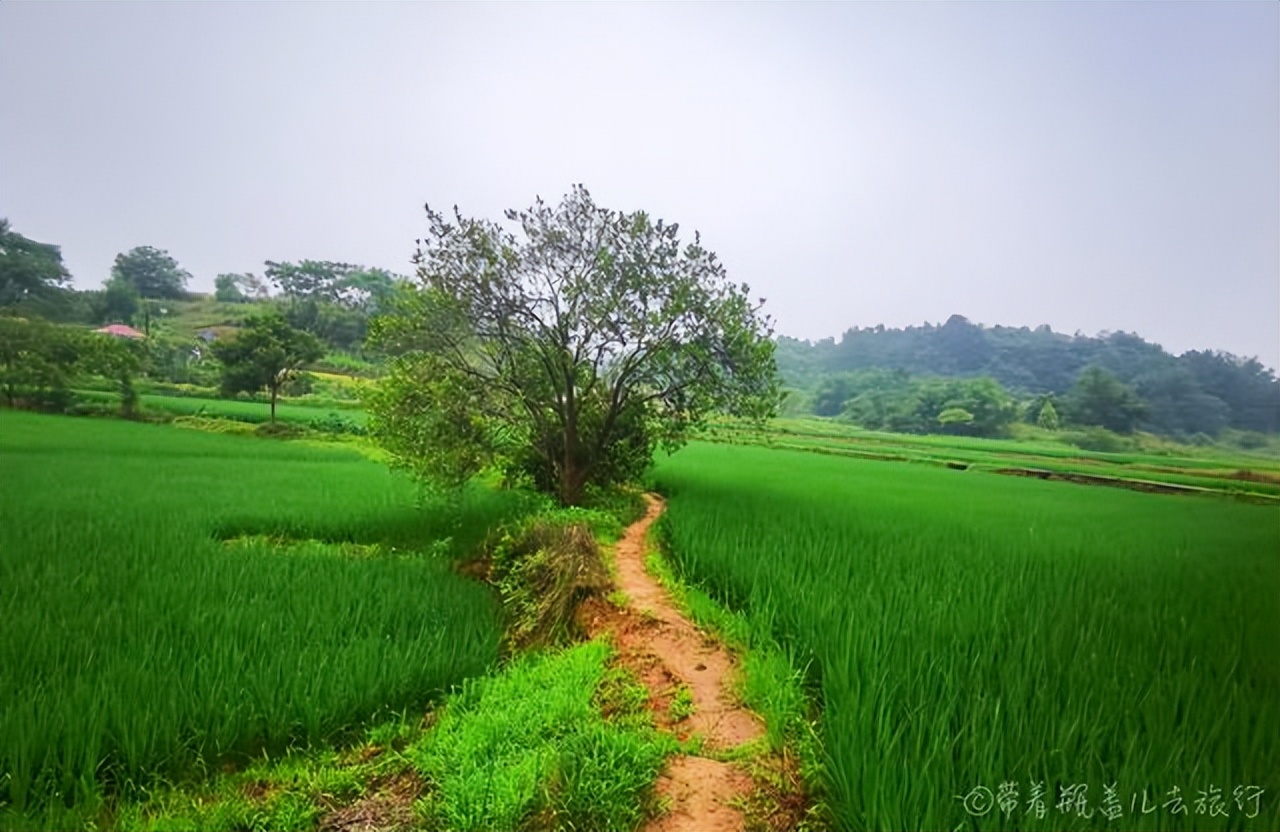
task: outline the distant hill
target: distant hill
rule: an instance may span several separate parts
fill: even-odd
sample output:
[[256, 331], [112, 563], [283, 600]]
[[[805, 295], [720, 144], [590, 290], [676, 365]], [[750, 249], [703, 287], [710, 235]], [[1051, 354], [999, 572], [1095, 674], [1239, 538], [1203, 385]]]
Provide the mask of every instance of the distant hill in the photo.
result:
[[1132, 333], [1103, 333], [1095, 337], [1058, 333], [1043, 325], [1037, 328], [975, 325], [962, 316], [953, 314], [944, 324], [895, 329], [882, 327], [847, 330], [838, 342], [828, 338], [815, 343], [782, 336], [777, 339], [777, 362], [784, 381], [794, 389], [811, 391], [834, 375], [872, 369], [902, 370], [914, 375], [948, 377], [990, 376], [1013, 393], [1066, 395], [1084, 368], [1101, 367], [1132, 388], [1148, 404], [1148, 429], [1168, 434], [1216, 433], [1224, 427], [1270, 432], [1280, 431], [1280, 383], [1273, 372], [1256, 360], [1215, 351], [1192, 351], [1176, 356]]

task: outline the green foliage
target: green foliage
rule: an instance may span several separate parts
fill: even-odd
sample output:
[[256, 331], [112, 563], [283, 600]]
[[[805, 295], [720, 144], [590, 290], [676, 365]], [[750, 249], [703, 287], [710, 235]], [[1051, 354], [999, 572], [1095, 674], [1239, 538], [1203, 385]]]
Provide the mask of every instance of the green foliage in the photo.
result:
[[253, 276], [228, 273], [218, 275], [215, 279], [215, 291], [214, 296], [216, 301], [226, 303], [243, 303], [250, 300], [242, 289], [245, 279]]
[[961, 407], [953, 406], [943, 409], [938, 415], [937, 420], [945, 432], [965, 433], [965, 429], [973, 425], [975, 418], [973, 414]]
[[141, 307], [137, 289], [128, 281], [118, 278], [111, 278], [104, 285], [104, 291], [95, 299], [94, 307], [94, 322], [132, 324]]
[[1118, 433], [1131, 433], [1145, 416], [1147, 411], [1145, 406], [1131, 390], [1113, 375], [1098, 367], [1088, 367], [1081, 373], [1066, 400], [1066, 418], [1072, 424], [1102, 427]]
[[603, 719], [597, 695], [606, 680], [607, 645], [591, 641], [557, 654], [526, 657], [515, 662], [500, 676], [466, 683], [462, 692], [450, 698], [436, 727], [425, 740], [405, 753], [436, 789], [421, 808], [443, 828], [458, 832], [509, 832], [529, 828], [626, 830], [635, 828], [644, 817], [645, 800], [673, 742], [634, 720]]
[[1082, 430], [1065, 432], [1062, 436], [1063, 441], [1082, 449], [1102, 453], [1121, 453], [1135, 449], [1132, 439], [1118, 434], [1105, 428], [1095, 426]]
[[1058, 415], [1054, 406], [1052, 400], [1045, 400], [1042, 406], [1039, 408], [1036, 420], [1037, 425], [1045, 430], [1054, 431], [1059, 429], [1059, 420]]
[[686, 685], [680, 685], [674, 694], [668, 709], [668, 714], [672, 721], [679, 722], [692, 716], [697, 710], [691, 691]]
[[9, 307], [28, 299], [56, 294], [71, 278], [63, 263], [59, 246], [36, 242], [12, 230], [7, 219], [0, 218], [0, 307]]
[[[966, 377], [984, 375], [1021, 394], [1058, 394], [1059, 417], [1063, 417], [1061, 402], [1085, 367], [1101, 367], [1131, 388], [1146, 403], [1148, 428], [1173, 437], [1201, 432], [1215, 437], [1225, 427], [1280, 433], [1280, 380], [1254, 357], [1247, 359], [1220, 352], [1189, 352], [1177, 357], [1135, 335], [1119, 332], [1091, 336], [1057, 334], [1046, 326], [1036, 328], [975, 325], [956, 315], [940, 327], [929, 324], [898, 329], [879, 327], [847, 330], [839, 341], [827, 339], [813, 343], [780, 336], [776, 351], [779, 369], [786, 383], [812, 396], [810, 413], [826, 416], [839, 415], [845, 403], [862, 392], [850, 379], [862, 373], [899, 371], [919, 376]], [[1041, 399], [1026, 418], [1033, 423], [1044, 403]]]
[[[105, 420], [77, 420], [0, 410], [0, 543], [5, 637], [0, 643], [0, 802], [17, 814], [54, 802], [89, 807], [102, 795], [150, 788], [158, 777], [179, 778], [295, 745], [328, 740], [389, 708], [417, 705], [492, 665], [500, 648], [500, 611], [488, 588], [454, 573], [449, 558], [416, 553], [437, 548], [455, 558], [471, 550], [487, 532], [527, 507], [520, 495], [473, 488], [452, 503], [417, 506], [412, 485], [351, 452]], [[351, 542], [378, 546], [381, 556], [353, 558], [344, 553]], [[279, 547], [275, 541], [310, 541], [306, 547]]]
[[316, 360], [323, 355], [323, 349], [317, 339], [308, 333], [294, 329], [278, 315], [264, 315], [248, 319], [245, 327], [232, 338], [216, 342], [213, 346], [214, 355], [223, 363], [222, 391], [225, 395], [266, 389], [270, 397], [271, 421], [275, 421], [277, 397], [303, 364]]
[[98, 333], [90, 333], [82, 337], [82, 347], [78, 365], [80, 369], [110, 379], [117, 385], [120, 396], [121, 414], [127, 418], [136, 415], [139, 402], [139, 394], [134, 383], [138, 375], [143, 372], [149, 361], [148, 344], [136, 340]]
[[[490, 580], [498, 587], [507, 615], [507, 637], [512, 646], [525, 648], [566, 643], [581, 635], [574, 616], [580, 602], [590, 595], [602, 594], [610, 588], [611, 582], [591, 526], [575, 517], [541, 514], [525, 520], [515, 527], [505, 531], [491, 550]], [[606, 523], [613, 519], [608, 515], [603, 515]]]
[[178, 299], [185, 297], [185, 284], [192, 276], [181, 268], [173, 257], [166, 251], [147, 246], [133, 248], [127, 253], [118, 254], [112, 268], [111, 282], [131, 286], [139, 298]]
[[0, 315], [0, 384], [7, 405], [13, 407], [23, 401], [40, 409], [60, 411], [70, 403], [68, 384], [81, 357], [86, 339], [83, 331], [51, 324], [41, 320]]
[[330, 352], [314, 364], [317, 369], [353, 376], [366, 379], [379, 377], [383, 372], [382, 365], [348, 353], [338, 352]]
[[254, 430], [255, 435], [268, 438], [285, 439], [297, 438], [303, 435], [303, 431], [299, 426], [286, 422], [269, 421], [258, 425]]
[[900, 461], [937, 466], [999, 469], [1030, 466], [1046, 472], [1100, 476], [1126, 482], [1193, 486], [1208, 491], [1280, 496], [1280, 445], [1271, 440], [1271, 453], [1244, 453], [1232, 443], [1237, 434], [1229, 431], [1209, 448], [1201, 448], [1142, 433], [1122, 437], [1099, 428], [1093, 429], [1118, 442], [1124, 453], [1098, 453], [1082, 450], [1071, 443], [1090, 431], [1048, 431], [1021, 423], [1010, 426], [1016, 440], [879, 433], [862, 430], [841, 422], [811, 418], [772, 421], [766, 431], [730, 422], [720, 423], [716, 440], [856, 458]]
[[345, 263], [306, 260], [296, 263], [267, 261], [265, 277], [281, 291], [283, 315], [291, 325], [311, 333], [334, 349], [350, 350], [359, 348], [365, 338], [370, 316], [378, 314], [386, 309], [400, 278], [385, 270], [365, 268]]
[[[1141, 494], [969, 472], [742, 447], [697, 445], [657, 466], [655, 477], [669, 499], [665, 521], [669, 550], [682, 577], [773, 630], [823, 702], [824, 788], [837, 828], [1006, 828], [1000, 812], [975, 819], [956, 798], [978, 786], [1018, 780], [1025, 798], [1031, 781], [1059, 784], [1117, 784], [1121, 796], [1171, 784], [1256, 784], [1272, 795], [1280, 786], [1280, 702], [1272, 693], [1280, 683], [1272, 645], [1280, 617], [1280, 531], [1274, 507]], [[1131, 814], [1125, 797], [1125, 829], [1165, 829], [1169, 816]], [[1097, 822], [1056, 814], [1047, 828], [1096, 828]], [[1237, 828], [1242, 816], [1196, 819], [1205, 829]], [[1275, 803], [1269, 803], [1264, 826], [1276, 826]]]
[[914, 378], [903, 372], [865, 371], [843, 376], [839, 389], [851, 395], [843, 404], [843, 416], [868, 429], [913, 433], [942, 432], [976, 436], [998, 436], [1004, 434], [1016, 415], [1016, 408], [1009, 394], [993, 379], [983, 377], [962, 379]]
[[[182, 336], [171, 331], [158, 329], [146, 340], [149, 357], [147, 372], [151, 380], [151, 392], [168, 392], [174, 395], [191, 395], [192, 388], [217, 386], [219, 372], [214, 362], [203, 360], [203, 343], [194, 338]], [[214, 390], [206, 389], [203, 395], [216, 395]]]
[[[1205, 394], [1225, 404], [1229, 411], [1229, 425], [1233, 428], [1274, 434], [1280, 432], [1280, 385], [1274, 372], [1265, 367], [1255, 358], [1242, 358], [1224, 352], [1190, 351], [1178, 359], [1191, 373], [1198, 387]], [[1196, 398], [1197, 406], [1213, 408], [1213, 404]], [[1204, 425], [1185, 425], [1184, 429], [1204, 430]]]
[[369, 416], [369, 433], [390, 455], [393, 466], [403, 469], [426, 487], [438, 489], [458, 488], [498, 458], [504, 449], [511, 456], [518, 454], [521, 440], [519, 429], [504, 425], [475, 407], [476, 401], [482, 401], [487, 390], [479, 380], [432, 356], [394, 358], [382, 383], [366, 390], [362, 399]]
[[[270, 412], [262, 406], [262, 399], [246, 398], [229, 399], [204, 398], [195, 390], [178, 392], [162, 388], [159, 394], [141, 393], [140, 402], [147, 412], [156, 412], [176, 416], [190, 416], [226, 420], [255, 425], [270, 421]], [[307, 428], [316, 423], [325, 427], [336, 427], [339, 420], [345, 425], [341, 431], [330, 431], [360, 435], [366, 414], [359, 410], [345, 409], [334, 413], [329, 406], [315, 406], [304, 399], [291, 403], [278, 403], [276, 410], [276, 420]], [[115, 394], [84, 389], [87, 384], [80, 384], [76, 391], [77, 398], [86, 401], [119, 404]], [[115, 384], [103, 384], [113, 390], [117, 389]]]
[[392, 314], [379, 319], [373, 330], [374, 343], [396, 356], [382, 395], [370, 402], [377, 436], [401, 465], [423, 479], [450, 482], [489, 465], [522, 472], [568, 505], [581, 503], [587, 484], [607, 485], [636, 477], [648, 463], [656, 445], [675, 450], [709, 414], [720, 410], [761, 418], [774, 412], [778, 398], [768, 321], [749, 300], [748, 287], [730, 284], [722, 265], [697, 239], [682, 247], [675, 226], [653, 221], [643, 212], [619, 213], [596, 206], [586, 189], [578, 185], [555, 209], [539, 201], [527, 211], [506, 214], [522, 230], [519, 237], [493, 222], [456, 217], [456, 225], [428, 208], [429, 230], [417, 254], [418, 286], [403, 288]]
[[620, 538], [625, 527], [641, 519], [646, 513], [648, 505], [642, 492], [634, 487], [615, 486], [606, 488], [588, 485], [584, 503], [587, 508], [610, 515], [617, 522], [614, 527], [607, 530], [593, 527], [593, 532], [598, 538], [603, 537], [611, 541]]
[[358, 436], [366, 434], [365, 428], [359, 423], [336, 412], [331, 411], [321, 417], [314, 418], [308, 423], [308, 427], [312, 430], [324, 433], [354, 435]]

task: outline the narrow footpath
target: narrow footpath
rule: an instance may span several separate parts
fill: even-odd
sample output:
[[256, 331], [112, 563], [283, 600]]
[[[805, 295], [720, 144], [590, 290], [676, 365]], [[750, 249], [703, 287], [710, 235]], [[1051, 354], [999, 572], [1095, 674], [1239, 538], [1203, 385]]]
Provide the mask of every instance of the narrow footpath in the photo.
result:
[[[645, 570], [646, 534], [663, 510], [664, 502], [648, 494], [646, 516], [630, 526], [616, 547], [617, 587], [627, 597], [625, 609], [606, 602], [588, 603], [580, 613], [591, 636], [610, 634], [619, 658], [650, 691], [649, 705], [659, 728], [673, 733], [683, 741], [696, 735], [702, 738], [700, 754], [673, 756], [657, 783], [657, 791], [669, 809], [646, 825], [643, 832], [741, 832], [747, 822], [741, 807], [763, 788], [773, 794], [762, 806], [769, 816], [753, 818], [769, 829], [790, 829], [803, 813], [804, 802], [798, 791], [797, 778], [763, 746], [764, 726], [759, 718], [740, 704], [733, 690], [736, 661], [722, 643], [699, 630], [678, 608], [667, 591]], [[726, 751], [760, 740], [760, 755], [753, 766], [723, 761]], [[753, 779], [751, 769], [782, 773], [769, 784]], [[778, 780], [791, 781], [786, 795], [778, 793]]]

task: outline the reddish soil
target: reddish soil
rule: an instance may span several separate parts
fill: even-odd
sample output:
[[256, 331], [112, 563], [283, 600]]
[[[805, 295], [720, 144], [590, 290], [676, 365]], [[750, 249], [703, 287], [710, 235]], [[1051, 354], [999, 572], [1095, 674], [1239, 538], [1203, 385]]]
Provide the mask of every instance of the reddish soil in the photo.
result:
[[[728, 750], [764, 737], [764, 727], [759, 718], [739, 704], [732, 690], [737, 663], [725, 647], [696, 628], [675, 605], [667, 591], [644, 570], [645, 540], [649, 527], [662, 511], [664, 503], [649, 495], [647, 515], [629, 528], [616, 548], [617, 586], [628, 598], [625, 610], [603, 601], [588, 601], [580, 611], [580, 620], [592, 635], [609, 634], [617, 648], [619, 660], [650, 690], [649, 704], [658, 725], [683, 740], [700, 735], [705, 756], [681, 755], [672, 759], [657, 783], [657, 792], [668, 810], [645, 826], [644, 832], [740, 832], [747, 821], [740, 806], [756, 803], [763, 784], [756, 783], [749, 772], [734, 764], [713, 759], [714, 752]], [[687, 689], [694, 708], [692, 714], [672, 713], [672, 703], [680, 689]], [[783, 818], [772, 811], [765, 825], [777, 829], [790, 828], [799, 817], [788, 811]], [[797, 798], [786, 802], [804, 813], [796, 776], [789, 777]], [[757, 761], [759, 769], [778, 768], [770, 756]], [[771, 806], [780, 805], [776, 795], [769, 794]]]

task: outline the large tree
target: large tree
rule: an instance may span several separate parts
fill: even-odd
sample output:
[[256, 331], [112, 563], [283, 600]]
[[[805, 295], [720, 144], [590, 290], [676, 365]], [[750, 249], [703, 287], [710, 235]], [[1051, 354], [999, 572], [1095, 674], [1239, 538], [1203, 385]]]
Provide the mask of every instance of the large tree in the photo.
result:
[[112, 271], [112, 279], [131, 284], [141, 298], [180, 299], [185, 296], [185, 285], [190, 276], [166, 251], [147, 246], [141, 246], [116, 256]]
[[40, 319], [29, 319], [8, 315], [0, 315], [0, 388], [7, 404], [12, 407], [24, 398], [37, 406], [65, 404], [69, 396], [68, 385], [81, 358], [86, 334], [82, 329], [54, 325]]
[[578, 185], [555, 208], [539, 200], [527, 211], [505, 213], [517, 229], [455, 213], [453, 222], [427, 207], [429, 229], [416, 254], [417, 284], [403, 289], [395, 312], [376, 320], [374, 339], [395, 356], [390, 374], [370, 402], [373, 431], [397, 462], [428, 482], [455, 484], [494, 463], [529, 474], [537, 486], [570, 505], [581, 503], [587, 488], [632, 478], [648, 465], [657, 444], [673, 450], [714, 411], [761, 418], [774, 413], [778, 400], [770, 321], [749, 298], [747, 285], [731, 283], [718, 259], [698, 239], [682, 245], [676, 225], [652, 220], [645, 212], [616, 212], [597, 206], [586, 189]]
[[36, 242], [12, 230], [7, 219], [0, 219], [0, 306], [10, 306], [28, 298], [44, 295], [60, 289], [71, 279], [63, 264], [60, 248], [55, 245]]
[[1100, 426], [1119, 433], [1131, 433], [1147, 415], [1147, 408], [1131, 389], [1111, 374], [1095, 365], [1082, 370], [1066, 399], [1068, 420], [1079, 425]]
[[212, 348], [215, 356], [223, 363], [222, 392], [226, 395], [267, 390], [270, 396], [270, 419], [275, 422], [277, 398], [280, 390], [304, 364], [318, 360], [325, 352], [316, 337], [292, 327], [277, 313], [249, 318], [243, 328], [228, 340], [216, 342]]

